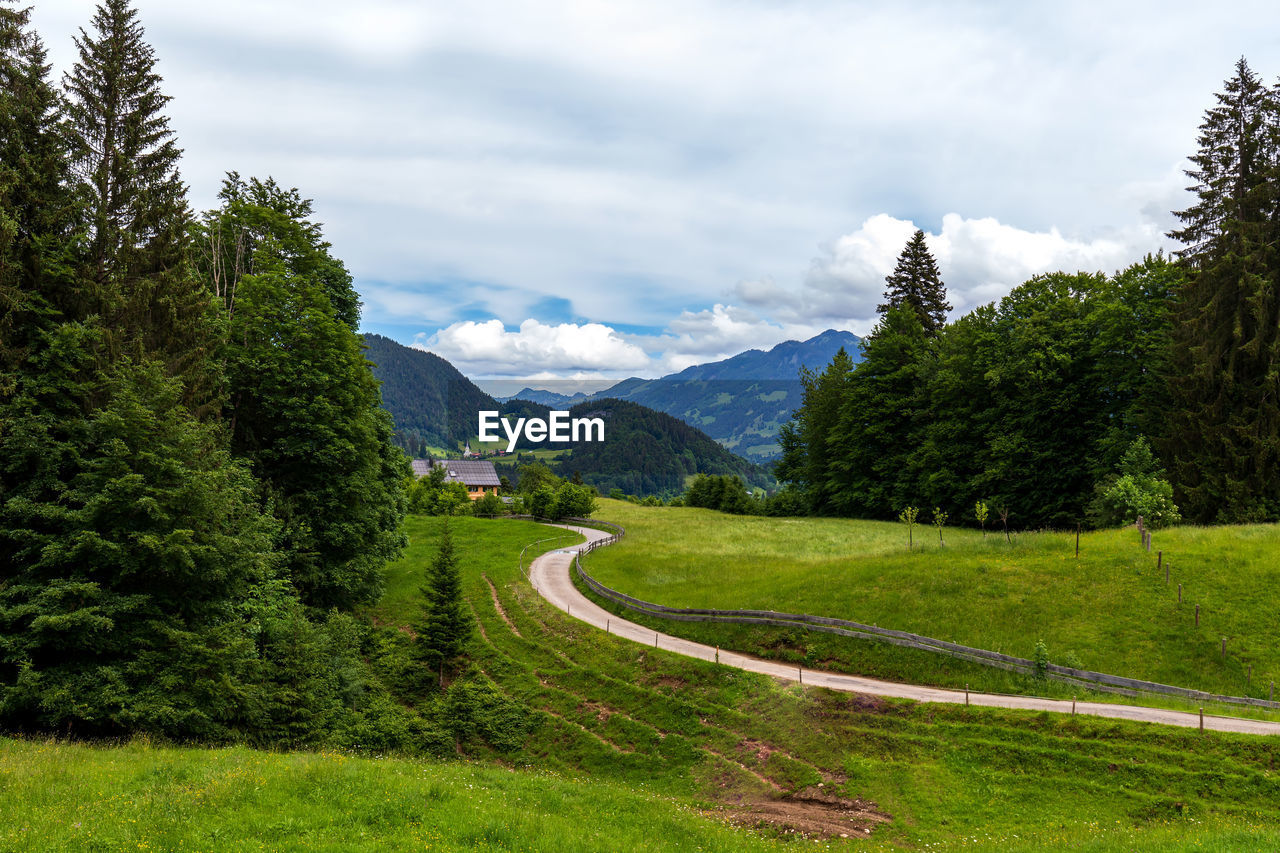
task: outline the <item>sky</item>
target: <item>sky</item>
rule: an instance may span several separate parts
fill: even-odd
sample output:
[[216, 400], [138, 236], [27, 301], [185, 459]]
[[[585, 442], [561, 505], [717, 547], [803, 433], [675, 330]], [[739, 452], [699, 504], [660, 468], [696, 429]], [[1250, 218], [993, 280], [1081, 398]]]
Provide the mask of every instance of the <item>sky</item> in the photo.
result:
[[[552, 386], [547, 380], [655, 376], [834, 328], [865, 334], [874, 326], [887, 275], [914, 229], [924, 229], [957, 315], [1003, 296], [1032, 275], [1057, 270], [1111, 273], [1173, 244], [1164, 236], [1190, 198], [1184, 173], [1204, 113], [1241, 55], [1270, 83], [1280, 75], [1280, 32], [1271, 3], [1041, 3], [909, 3], [610, 0], [606, 2], [398, 2], [136, 0], [136, 8], [156, 53], [194, 209], [212, 208], [224, 173], [273, 178], [311, 198], [333, 252], [347, 264], [363, 302], [362, 328], [443, 355], [469, 376]], [[88, 0], [30, 0], [58, 76], [76, 59], [71, 37], [93, 17]]]

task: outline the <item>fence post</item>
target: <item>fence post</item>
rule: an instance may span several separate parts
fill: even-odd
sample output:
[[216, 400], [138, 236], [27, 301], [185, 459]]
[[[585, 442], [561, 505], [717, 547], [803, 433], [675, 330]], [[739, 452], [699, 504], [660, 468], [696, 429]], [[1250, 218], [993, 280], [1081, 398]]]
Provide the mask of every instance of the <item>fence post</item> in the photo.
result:
[[1182, 585], [1183, 584], [1179, 583], [1178, 588], [1178, 603], [1181, 604], [1182, 602]]
[[1195, 625], [1198, 627], [1200, 623], [1200, 606], [1198, 603], [1195, 608]]
[[1223, 637], [1221, 640], [1221, 656], [1225, 661], [1226, 653], [1226, 648], [1227, 638]]
[[970, 704], [969, 695], [969, 686], [966, 682], [965, 689], [965, 704], [967, 708]]
[[1202, 734], [1204, 731], [1204, 714], [1203, 707], [1199, 707], [1199, 729]]
[[1072, 709], [1071, 713], [1073, 717], [1076, 713], [1076, 696], [1073, 695], [1072, 702]]

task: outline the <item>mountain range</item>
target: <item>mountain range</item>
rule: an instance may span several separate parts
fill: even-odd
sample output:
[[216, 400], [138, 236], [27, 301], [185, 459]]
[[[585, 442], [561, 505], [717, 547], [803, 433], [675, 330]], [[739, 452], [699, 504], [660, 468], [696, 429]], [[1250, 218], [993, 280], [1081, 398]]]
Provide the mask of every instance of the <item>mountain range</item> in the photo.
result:
[[800, 367], [821, 371], [842, 346], [855, 362], [861, 361], [861, 339], [847, 331], [828, 330], [805, 341], [785, 341], [766, 351], [753, 349], [720, 361], [697, 365], [656, 379], [629, 378], [590, 396], [582, 394], [568, 396], [549, 391], [527, 388], [508, 399], [530, 400], [556, 408], [609, 398], [630, 401], [669, 414], [704, 432], [725, 447], [754, 462], [766, 463], [778, 457], [777, 432], [802, 401], [803, 387], [799, 380]]
[[[699, 473], [741, 476], [750, 485], [768, 487], [776, 483], [766, 470], [737, 455], [681, 420], [631, 401], [601, 399], [577, 404], [570, 409], [571, 417], [603, 418], [606, 425], [604, 442], [541, 443], [538, 449], [560, 451], [545, 462], [562, 478], [576, 475], [605, 494], [616, 487], [629, 494], [681, 493], [688, 478]], [[547, 418], [551, 407], [539, 402], [515, 399], [499, 402], [472, 383], [443, 358], [375, 334], [365, 334], [366, 356], [373, 364], [373, 374], [382, 384], [383, 403], [395, 422], [397, 443], [413, 457], [456, 456], [465, 441], [475, 441], [480, 410], [497, 410], [512, 417]], [[518, 456], [497, 459], [498, 468], [514, 480]]]

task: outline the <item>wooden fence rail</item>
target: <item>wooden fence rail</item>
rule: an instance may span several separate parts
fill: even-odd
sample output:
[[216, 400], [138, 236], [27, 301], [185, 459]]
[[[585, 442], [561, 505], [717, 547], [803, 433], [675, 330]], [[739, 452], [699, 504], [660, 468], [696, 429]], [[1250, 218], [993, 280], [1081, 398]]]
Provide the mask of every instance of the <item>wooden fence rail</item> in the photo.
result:
[[625, 531], [618, 527], [618, 532], [609, 538], [584, 547], [575, 559], [576, 570], [583, 583], [601, 597], [637, 612], [664, 619], [676, 621], [771, 625], [824, 632], [923, 650], [1006, 670], [1034, 675], [1042, 671], [1045, 677], [1093, 690], [1135, 696], [1143, 693], [1165, 695], [1203, 702], [1213, 702], [1276, 709], [1280, 709], [1280, 702], [1237, 696], [1224, 696], [1196, 690], [1068, 667], [1050, 663], [1038, 664], [1034, 661], [905, 632], [828, 617], [757, 610], [733, 610], [668, 607], [634, 598], [603, 585], [590, 576], [583, 567], [580, 557], [597, 547], [617, 541]]

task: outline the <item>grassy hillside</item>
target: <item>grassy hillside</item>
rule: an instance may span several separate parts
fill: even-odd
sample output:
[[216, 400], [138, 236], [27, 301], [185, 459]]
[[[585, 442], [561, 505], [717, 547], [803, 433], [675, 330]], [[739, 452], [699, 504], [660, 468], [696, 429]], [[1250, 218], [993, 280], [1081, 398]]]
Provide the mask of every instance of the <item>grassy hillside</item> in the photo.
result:
[[[1023, 533], [1010, 544], [1001, 533], [946, 528], [944, 549], [933, 526], [916, 526], [914, 551], [907, 552], [905, 524], [834, 519], [779, 519], [729, 516], [701, 509], [647, 508], [612, 502], [600, 511], [628, 528], [626, 540], [589, 557], [590, 572], [601, 582], [640, 598], [674, 606], [772, 609], [832, 616], [908, 631], [1028, 658], [1042, 638], [1053, 662], [1221, 693], [1267, 697], [1271, 679], [1280, 680], [1280, 649], [1272, 639], [1280, 608], [1272, 593], [1280, 579], [1274, 556], [1280, 548], [1280, 525], [1180, 529], [1156, 532], [1154, 542], [1171, 568], [1168, 586], [1155, 554], [1142, 552], [1136, 530], [1101, 531], [1082, 535], [1080, 558], [1075, 557], [1075, 533]], [[932, 655], [821, 635], [767, 629], [675, 625], [670, 630], [820, 665], [840, 666], [883, 677], [959, 686], [967, 682], [999, 690], [1045, 692], [1045, 684]], [[1195, 625], [1195, 605], [1201, 605], [1200, 626]], [[1178, 583], [1183, 585], [1183, 604], [1178, 604]], [[1220, 656], [1224, 636], [1228, 655]]]
[[557, 773], [513, 770], [498, 765], [436, 762], [309, 753], [276, 754], [242, 749], [161, 748], [140, 742], [108, 749], [0, 738], [0, 850], [94, 850], [496, 850], [596, 851], [603, 850], [762, 850], [773, 845], [699, 816], [685, 804], [667, 797], [602, 780], [576, 780]]
[[[548, 606], [529, 588], [516, 563], [522, 542], [546, 535], [546, 529], [525, 523], [462, 518], [449, 522], [463, 551], [464, 585], [477, 618], [474, 660], [499, 691], [537, 709], [538, 724], [517, 748], [502, 753], [468, 744], [464, 762], [445, 764], [396, 758], [159, 748], [137, 743], [117, 749], [0, 740], [0, 849], [296, 849], [709, 850], [798, 849], [788, 829], [800, 828], [823, 840], [804, 849], [1130, 850], [1271, 849], [1280, 844], [1280, 783], [1273, 775], [1278, 745], [1266, 739], [1040, 714], [883, 701], [791, 685], [646, 648], [589, 629]], [[376, 612], [379, 621], [402, 625], [417, 608], [416, 590], [443, 520], [412, 518], [410, 552], [392, 567], [387, 595]], [[621, 516], [625, 508], [610, 502], [606, 516]]]
[[[1265, 846], [1279, 836], [1260, 826], [1275, 826], [1279, 787], [1270, 774], [1278, 749], [1273, 739], [1245, 738], [1079, 718], [881, 701], [798, 687], [637, 646], [588, 628], [552, 609], [533, 593], [510, 558], [472, 561], [465, 580], [483, 632], [476, 645], [478, 662], [503, 690], [546, 714], [523, 748], [502, 760], [596, 779], [627, 783], [701, 805], [711, 815], [750, 824], [767, 821], [815, 826], [820, 833], [858, 835], [858, 827], [870, 827], [874, 847], [964, 846], [968, 849], [1033, 849], [1071, 845], [1076, 849], [1184, 848], [1200, 843], [1236, 850], [1235, 842]], [[467, 519], [460, 538], [478, 542], [501, 533], [503, 523]], [[438, 519], [414, 519], [415, 549], [438, 527]], [[414, 574], [422, 551], [398, 563], [393, 572]], [[631, 506], [608, 501], [600, 517], [613, 518]], [[842, 803], [864, 813], [853, 821], [841, 816]], [[762, 811], [774, 807], [794, 810], [779, 818]], [[393, 582], [389, 600], [410, 586]]]

